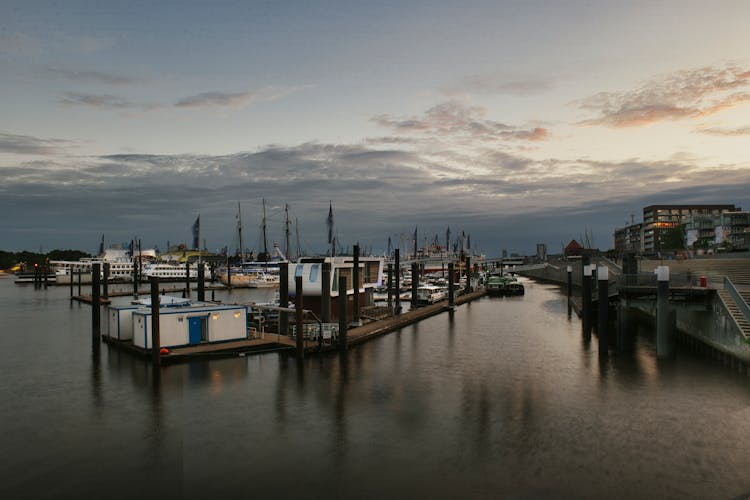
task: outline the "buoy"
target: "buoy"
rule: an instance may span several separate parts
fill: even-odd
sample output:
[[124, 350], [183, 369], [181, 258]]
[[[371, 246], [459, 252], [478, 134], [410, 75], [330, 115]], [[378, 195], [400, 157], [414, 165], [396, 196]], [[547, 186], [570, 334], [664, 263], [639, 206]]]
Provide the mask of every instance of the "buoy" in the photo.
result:
[[160, 349], [160, 355], [166, 355], [170, 354], [170, 353], [169, 349], [163, 347], [163, 348]]

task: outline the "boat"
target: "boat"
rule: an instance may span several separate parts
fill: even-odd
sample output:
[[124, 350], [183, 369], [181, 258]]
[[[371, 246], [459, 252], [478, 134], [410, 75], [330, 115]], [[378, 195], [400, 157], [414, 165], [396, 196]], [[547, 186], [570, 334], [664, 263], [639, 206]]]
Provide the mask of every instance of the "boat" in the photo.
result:
[[417, 287], [416, 304], [426, 305], [433, 304], [445, 299], [447, 295], [445, 288], [434, 285], [422, 285]]
[[[163, 281], [182, 281], [186, 279], [186, 265], [162, 262], [155, 262], [144, 265], [143, 274], [146, 278], [157, 277]], [[204, 277], [210, 277], [210, 269], [206, 263], [192, 263], [189, 267], [189, 279], [194, 281], [198, 279], [198, 265], [204, 266]]]
[[494, 274], [489, 276], [486, 287], [487, 294], [491, 296], [503, 296], [524, 295], [525, 292], [524, 285], [521, 283], [514, 277], [506, 275], [500, 275]]

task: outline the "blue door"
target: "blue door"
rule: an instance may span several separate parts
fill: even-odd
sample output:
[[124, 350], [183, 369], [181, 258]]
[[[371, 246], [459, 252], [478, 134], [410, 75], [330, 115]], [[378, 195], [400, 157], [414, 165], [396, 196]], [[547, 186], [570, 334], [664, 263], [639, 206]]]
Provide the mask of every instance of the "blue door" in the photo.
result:
[[188, 317], [189, 325], [189, 344], [198, 344], [201, 342], [202, 324], [202, 317]]

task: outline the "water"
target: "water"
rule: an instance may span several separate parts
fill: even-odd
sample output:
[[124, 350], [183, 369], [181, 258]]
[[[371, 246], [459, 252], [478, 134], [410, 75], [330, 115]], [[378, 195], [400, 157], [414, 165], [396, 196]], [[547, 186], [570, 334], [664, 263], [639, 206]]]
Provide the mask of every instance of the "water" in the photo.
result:
[[[0, 279], [0, 364], [4, 378], [0, 393], [0, 498], [203, 498], [207, 497], [308, 498], [735, 498], [750, 494], [750, 380], [689, 352], [679, 350], [677, 360], [657, 361], [651, 332], [644, 327], [631, 353], [614, 353], [600, 362], [596, 340], [583, 341], [579, 320], [566, 318], [565, 298], [553, 286], [528, 283], [524, 298], [484, 298], [458, 308], [452, 318], [445, 313], [350, 350], [347, 356], [309, 357], [301, 367], [290, 357], [272, 354], [168, 366], [156, 378], [147, 362], [103, 345], [91, 351], [89, 306], [68, 303], [66, 287], [37, 290]], [[257, 298], [248, 291], [230, 298]]]

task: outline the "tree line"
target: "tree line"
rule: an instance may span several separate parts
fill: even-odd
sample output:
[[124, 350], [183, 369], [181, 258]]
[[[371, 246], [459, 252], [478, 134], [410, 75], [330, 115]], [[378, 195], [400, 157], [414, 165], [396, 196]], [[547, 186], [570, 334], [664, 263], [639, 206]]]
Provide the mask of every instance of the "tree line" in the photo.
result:
[[24, 264], [26, 269], [33, 268], [35, 264], [42, 265], [51, 260], [67, 260], [76, 261], [84, 257], [91, 257], [90, 254], [77, 250], [68, 249], [66, 250], [57, 249], [46, 253], [39, 253], [26, 251], [16, 252], [0, 251], [0, 269], [9, 269], [17, 264]]

